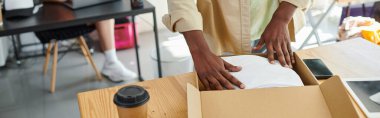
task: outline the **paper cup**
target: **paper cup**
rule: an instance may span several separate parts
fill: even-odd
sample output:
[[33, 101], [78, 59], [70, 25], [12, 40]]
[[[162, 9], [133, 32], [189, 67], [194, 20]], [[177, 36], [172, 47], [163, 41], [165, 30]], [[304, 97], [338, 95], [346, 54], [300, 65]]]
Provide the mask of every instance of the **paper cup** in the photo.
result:
[[114, 103], [116, 104], [118, 112], [119, 118], [146, 118], [147, 116], [147, 102], [149, 101], [150, 97], [148, 92], [143, 88], [139, 86], [133, 85], [131, 86], [127, 86], [118, 90], [118, 91], [114, 96]]

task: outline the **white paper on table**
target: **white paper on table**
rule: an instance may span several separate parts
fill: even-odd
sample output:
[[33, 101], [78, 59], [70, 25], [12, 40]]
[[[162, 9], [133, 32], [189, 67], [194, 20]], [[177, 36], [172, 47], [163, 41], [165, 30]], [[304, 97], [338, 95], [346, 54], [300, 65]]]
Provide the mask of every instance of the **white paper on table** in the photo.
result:
[[223, 57], [224, 60], [236, 66], [241, 66], [242, 70], [239, 72], [232, 72], [231, 74], [243, 83], [247, 87], [244, 89], [262, 88], [279, 87], [302, 86], [303, 86], [303, 84], [300, 78], [297, 73], [293, 70], [289, 68], [282, 67], [276, 60], [276, 64], [270, 64], [267, 59], [267, 58], [262, 57], [253, 55], [240, 55], [242, 56], [237, 56]]

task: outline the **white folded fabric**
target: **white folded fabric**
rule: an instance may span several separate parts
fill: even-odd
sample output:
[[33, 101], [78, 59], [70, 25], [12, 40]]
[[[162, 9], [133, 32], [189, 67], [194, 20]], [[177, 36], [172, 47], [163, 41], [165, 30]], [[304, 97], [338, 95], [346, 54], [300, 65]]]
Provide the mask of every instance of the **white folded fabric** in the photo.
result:
[[223, 57], [224, 60], [236, 66], [241, 66], [242, 70], [239, 72], [232, 72], [231, 74], [239, 80], [244, 84], [246, 85], [246, 89], [260, 88], [281, 87], [299, 86], [303, 86], [303, 84], [300, 78], [297, 73], [293, 70], [289, 68], [282, 67], [276, 60], [276, 64], [270, 64], [267, 59], [267, 58], [262, 57], [253, 55], [242, 55], [240, 56]]
[[33, 8], [34, 6], [34, 1], [32, 0], [5, 0], [4, 4], [5, 10], [13, 10], [24, 9]]
[[42, 5], [39, 5], [35, 6], [34, 0], [4, 0], [4, 11], [5, 9], [4, 16], [5, 18], [18, 17], [26, 17], [31, 16], [37, 12]]

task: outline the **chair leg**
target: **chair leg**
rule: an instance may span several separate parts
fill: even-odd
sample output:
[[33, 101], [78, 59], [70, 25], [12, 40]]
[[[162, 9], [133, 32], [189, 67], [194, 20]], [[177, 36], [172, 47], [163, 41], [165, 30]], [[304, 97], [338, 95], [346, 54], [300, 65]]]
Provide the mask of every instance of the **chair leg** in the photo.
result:
[[79, 39], [80, 46], [83, 52], [83, 49], [84, 51], [84, 55], [86, 59], [92, 66], [96, 74], [98, 80], [102, 80], [102, 77], [95, 64], [92, 57], [87, 45], [84, 38], [82, 37], [84, 36], [80, 36]]
[[43, 69], [43, 73], [45, 77], [48, 69], [49, 60], [50, 62], [51, 48], [52, 45], [49, 41], [48, 46], [46, 53], [45, 61]]
[[88, 54], [84, 46], [85, 45], [82, 45], [80, 40], [81, 40], [78, 36], [77, 40], [78, 42], [82, 52], [87, 62], [87, 63], [91, 62], [88, 56], [90, 55], [90, 56], [92, 55]]
[[51, 93], [54, 93], [55, 91], [56, 77], [57, 69], [57, 65], [58, 49], [58, 41], [55, 41], [54, 44], [54, 52], [53, 57], [52, 72], [52, 77], [50, 89]]

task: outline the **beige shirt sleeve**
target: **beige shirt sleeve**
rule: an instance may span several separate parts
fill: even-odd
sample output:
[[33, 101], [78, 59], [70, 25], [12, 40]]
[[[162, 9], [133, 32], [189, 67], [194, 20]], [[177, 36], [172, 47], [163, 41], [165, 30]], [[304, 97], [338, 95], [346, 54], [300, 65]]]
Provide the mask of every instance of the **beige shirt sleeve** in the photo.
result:
[[168, 7], [169, 9], [168, 14], [165, 14], [162, 19], [164, 25], [170, 30], [174, 32], [184, 32], [194, 30], [203, 30], [202, 17], [198, 10], [194, 0], [167, 0], [168, 2]]
[[288, 2], [296, 6], [298, 6], [296, 7], [304, 11], [309, 8], [311, 4], [311, 0], [279, 0], [279, 2], [286, 1], [284, 2]]

